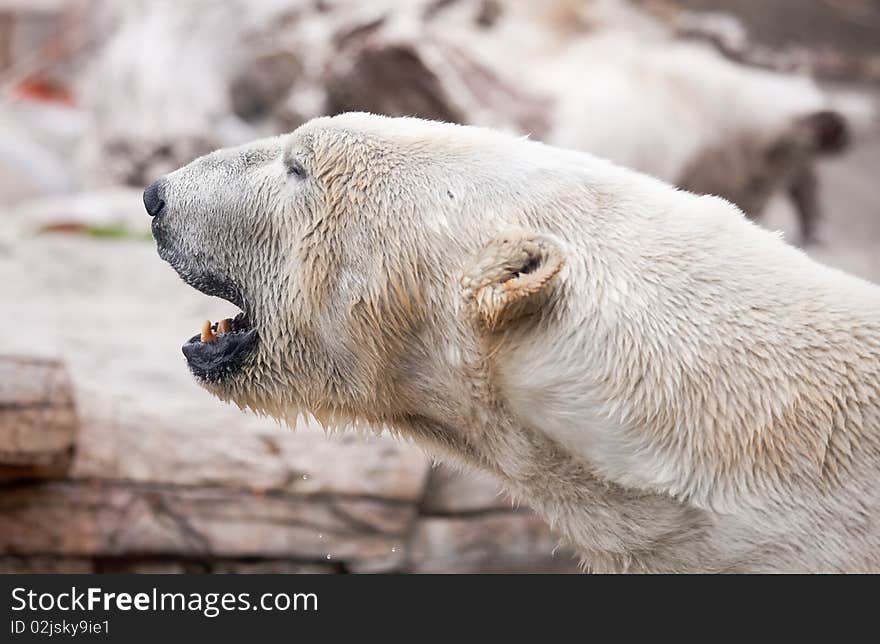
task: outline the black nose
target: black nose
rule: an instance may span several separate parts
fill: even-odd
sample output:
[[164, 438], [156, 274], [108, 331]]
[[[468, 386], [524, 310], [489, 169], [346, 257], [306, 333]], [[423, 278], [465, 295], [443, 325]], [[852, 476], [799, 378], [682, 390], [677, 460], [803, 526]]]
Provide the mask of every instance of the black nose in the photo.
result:
[[158, 216], [165, 206], [164, 195], [164, 188], [165, 182], [164, 178], [156, 181], [144, 190], [143, 199], [146, 210], [151, 217]]

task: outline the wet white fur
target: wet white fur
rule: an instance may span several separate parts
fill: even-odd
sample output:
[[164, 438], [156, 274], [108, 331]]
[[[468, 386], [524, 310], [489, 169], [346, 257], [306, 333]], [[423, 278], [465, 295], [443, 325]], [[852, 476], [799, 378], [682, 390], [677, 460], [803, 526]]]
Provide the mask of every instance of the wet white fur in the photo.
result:
[[[599, 159], [482, 129], [358, 113], [313, 120], [292, 134], [217, 153], [169, 176], [169, 227], [211, 254], [247, 286], [262, 341], [258, 363], [234, 382], [209, 388], [223, 398], [286, 419], [306, 410], [322, 417], [387, 425], [433, 452], [493, 471], [583, 553], [586, 566], [596, 570], [699, 571], [880, 570], [880, 288], [824, 266], [747, 220], [737, 208], [718, 198], [696, 196]], [[493, 280], [492, 240], [504, 235], [548, 244], [565, 259], [562, 270], [538, 289], [540, 308], [497, 329], [487, 329], [469, 313], [480, 284]], [[283, 154], [298, 154], [312, 174], [302, 183], [284, 173]], [[254, 168], [238, 161], [254, 150], [266, 158]]]

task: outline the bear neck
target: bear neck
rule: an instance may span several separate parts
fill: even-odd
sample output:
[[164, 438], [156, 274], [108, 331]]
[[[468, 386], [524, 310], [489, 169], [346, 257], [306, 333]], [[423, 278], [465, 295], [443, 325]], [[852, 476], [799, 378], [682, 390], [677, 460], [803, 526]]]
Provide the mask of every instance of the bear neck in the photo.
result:
[[[499, 374], [496, 385], [522, 435], [537, 435], [559, 448], [555, 451], [520, 448], [515, 462], [525, 463], [522, 454], [542, 465], [528, 476], [510, 475], [511, 467], [502, 467], [515, 489], [573, 541], [613, 567], [632, 565], [662, 570], [665, 561], [709, 561], [708, 569], [723, 569], [726, 561], [766, 569], [786, 563], [788, 554], [812, 548], [816, 568], [853, 564], [852, 553], [877, 552], [877, 539], [860, 527], [880, 506], [873, 484], [880, 468], [880, 288], [821, 265], [748, 220], [733, 206], [717, 198], [687, 196], [669, 207], [639, 213], [620, 203], [589, 220], [589, 229], [564, 239], [570, 245], [564, 297], [568, 307], [560, 322], [529, 330], [519, 339], [509, 336], [493, 357]], [[626, 539], [644, 529], [658, 544], [689, 543], [657, 559], [640, 551], [641, 538]], [[822, 540], [845, 546], [820, 552], [814, 545]], [[637, 515], [656, 526], [632, 528]], [[568, 469], [569, 460], [584, 469], [578, 476]], [[775, 564], [761, 558], [773, 551]], [[603, 535], [619, 544], [608, 548]]]

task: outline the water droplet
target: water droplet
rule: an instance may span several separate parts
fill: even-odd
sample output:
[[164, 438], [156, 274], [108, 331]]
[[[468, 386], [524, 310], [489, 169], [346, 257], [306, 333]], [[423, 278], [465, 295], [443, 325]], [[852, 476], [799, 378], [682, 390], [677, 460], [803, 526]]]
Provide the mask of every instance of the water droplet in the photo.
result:
[[392, 554], [393, 553], [397, 552], [397, 547], [392, 547], [391, 550]]
[[303, 480], [308, 480], [308, 476], [307, 474], [303, 474], [302, 477]]
[[326, 557], [327, 560], [330, 560], [331, 558], [331, 554], [327, 554]]

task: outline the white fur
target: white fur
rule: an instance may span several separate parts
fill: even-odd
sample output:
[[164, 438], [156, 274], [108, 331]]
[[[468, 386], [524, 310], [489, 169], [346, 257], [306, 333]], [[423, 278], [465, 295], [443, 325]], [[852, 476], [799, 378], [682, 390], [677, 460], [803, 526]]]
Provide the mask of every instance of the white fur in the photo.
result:
[[[432, 451], [493, 471], [581, 550], [591, 570], [707, 570], [880, 570], [880, 288], [814, 262], [719, 198], [695, 196], [600, 159], [483, 129], [362, 114], [312, 120], [292, 134], [213, 154], [169, 176], [163, 225], [179, 249], [207, 250], [213, 272], [230, 273], [242, 287], [262, 343], [253, 363], [232, 379], [206, 385], [221, 398], [285, 419], [307, 410], [331, 422], [349, 419], [389, 427], [415, 439]], [[288, 178], [281, 159], [288, 153], [304, 159], [311, 175], [305, 180]], [[185, 275], [195, 266], [185, 253], [165, 252]]]

